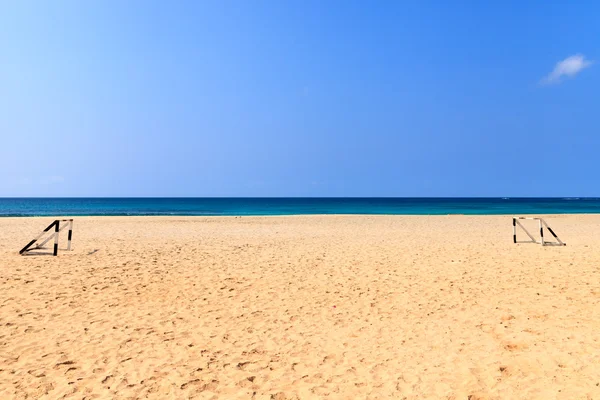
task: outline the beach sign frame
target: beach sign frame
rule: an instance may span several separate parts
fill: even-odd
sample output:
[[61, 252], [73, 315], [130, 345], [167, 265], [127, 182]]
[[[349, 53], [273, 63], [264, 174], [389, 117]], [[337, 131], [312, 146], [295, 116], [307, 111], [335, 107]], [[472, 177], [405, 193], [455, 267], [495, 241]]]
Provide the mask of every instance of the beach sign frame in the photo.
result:
[[[513, 243], [535, 243], [540, 244], [543, 246], [566, 246], [566, 243], [560, 240], [560, 239], [552, 229], [545, 221], [543, 218], [537, 217], [512, 217], [513, 233]], [[519, 220], [537, 220], [539, 224], [540, 240], [538, 241], [523, 225]], [[517, 242], [517, 225], [521, 228], [531, 240], [524, 242]], [[549, 231], [556, 240], [556, 242], [549, 241], [544, 239], [544, 227]]]
[[[59, 235], [62, 230], [68, 228], [67, 245], [66, 251], [71, 251], [72, 234], [73, 228], [73, 219], [65, 219], [61, 220], [55, 220], [47, 227], [34, 239], [19, 251], [20, 255], [36, 254], [31, 251], [42, 249], [46, 249], [45, 245], [52, 239], [54, 239], [53, 250], [52, 256], [58, 256], [58, 251]], [[61, 222], [63, 223], [61, 227]]]

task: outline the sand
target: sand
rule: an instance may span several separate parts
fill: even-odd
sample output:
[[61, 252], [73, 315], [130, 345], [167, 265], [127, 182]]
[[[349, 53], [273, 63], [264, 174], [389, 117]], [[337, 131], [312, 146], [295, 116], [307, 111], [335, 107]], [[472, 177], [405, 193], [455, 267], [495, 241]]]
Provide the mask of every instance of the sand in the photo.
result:
[[76, 218], [72, 252], [61, 251], [58, 256], [19, 256], [17, 251], [47, 225], [51, 218], [2, 218], [0, 222], [0, 399], [114, 398], [185, 399], [386, 399], [600, 399], [600, 216], [547, 216], [547, 220], [568, 246], [544, 247], [533, 244], [512, 244], [511, 218], [504, 216], [301, 216], [279, 217], [120, 217]]

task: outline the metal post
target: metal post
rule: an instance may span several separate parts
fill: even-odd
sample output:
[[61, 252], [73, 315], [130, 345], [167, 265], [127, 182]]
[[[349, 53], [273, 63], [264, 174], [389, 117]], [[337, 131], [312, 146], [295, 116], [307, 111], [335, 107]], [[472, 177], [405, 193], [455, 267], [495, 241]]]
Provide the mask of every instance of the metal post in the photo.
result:
[[541, 240], [541, 245], [544, 246], [544, 242], [543, 229], [542, 220], [541, 218], [537, 221], [539, 221], [540, 232]]

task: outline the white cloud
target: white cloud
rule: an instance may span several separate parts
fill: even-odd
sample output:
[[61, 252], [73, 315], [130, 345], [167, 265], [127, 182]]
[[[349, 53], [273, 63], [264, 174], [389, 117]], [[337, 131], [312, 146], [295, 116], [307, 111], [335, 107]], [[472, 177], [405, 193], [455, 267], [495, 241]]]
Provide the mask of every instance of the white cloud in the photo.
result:
[[565, 59], [561, 61], [556, 64], [554, 70], [542, 80], [542, 84], [548, 84], [559, 83], [563, 77], [573, 77], [586, 68], [592, 65], [591, 61], [585, 59], [585, 56], [581, 54], [576, 54]]

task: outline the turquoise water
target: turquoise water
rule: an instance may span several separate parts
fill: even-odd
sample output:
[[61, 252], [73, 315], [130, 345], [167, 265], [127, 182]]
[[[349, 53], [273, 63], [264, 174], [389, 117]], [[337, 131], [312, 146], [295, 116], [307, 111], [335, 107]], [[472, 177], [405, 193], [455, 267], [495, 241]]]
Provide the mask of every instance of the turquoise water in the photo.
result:
[[600, 213], [600, 198], [0, 198], [0, 216], [130, 216], [159, 215], [199, 216], [291, 215], [320, 214], [379, 214], [424, 215], [467, 214], [473, 215], [520, 214]]

